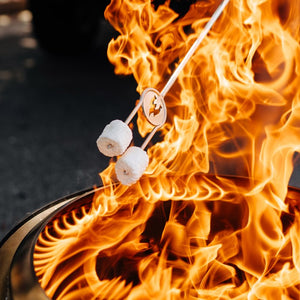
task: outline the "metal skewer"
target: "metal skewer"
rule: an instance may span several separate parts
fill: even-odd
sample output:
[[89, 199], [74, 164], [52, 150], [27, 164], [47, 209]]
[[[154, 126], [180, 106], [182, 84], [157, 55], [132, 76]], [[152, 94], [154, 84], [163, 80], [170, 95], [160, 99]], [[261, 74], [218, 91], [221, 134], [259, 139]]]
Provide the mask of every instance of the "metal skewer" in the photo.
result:
[[[164, 98], [178, 77], [180, 73], [194, 53], [222, 12], [230, 0], [224, 0], [218, 7], [202, 31], [171, 76], [164, 87], [161, 92], [153, 88], [148, 88], [143, 91], [139, 102], [124, 122], [116, 119], [106, 126], [97, 141], [97, 145], [100, 151], [104, 154], [111, 157], [120, 155], [121, 156], [117, 161], [115, 167], [115, 171], [117, 178], [122, 184], [131, 185], [139, 179], [147, 168], [149, 162], [149, 158], [146, 151], [144, 150], [158, 129], [162, 127], [166, 121], [167, 117], [167, 111]], [[146, 118], [149, 123], [154, 126], [152, 130], [145, 139], [141, 147], [133, 146], [129, 147], [132, 139], [132, 131], [128, 125], [141, 107]]]
[[213, 25], [217, 20], [229, 2], [231, 0], [224, 0], [218, 7], [210, 19], [206, 24], [204, 28], [201, 32], [199, 36], [195, 41], [180, 63], [173, 73], [164, 87], [160, 94], [161, 94], [163, 98], [168, 92], [178, 77], [180, 73], [192, 56], [200, 44], [206, 36], [210, 30]]
[[166, 106], [164, 100], [165, 95], [166, 95], [177, 79], [180, 73], [185, 66], [193, 55], [203, 40], [207, 35], [213, 25], [217, 20], [229, 2], [231, 0], [224, 0], [218, 7], [215, 11], [210, 19], [206, 24], [204, 28], [200, 34], [173, 73], [165, 85], [161, 92], [157, 91], [158, 90], [152, 88], [148, 88], [143, 92], [137, 105], [124, 122], [128, 125], [142, 105], [143, 111], [147, 119], [150, 124], [154, 125], [154, 127], [145, 140], [141, 147], [144, 150], [158, 129], [163, 126], [166, 120], [167, 114]]

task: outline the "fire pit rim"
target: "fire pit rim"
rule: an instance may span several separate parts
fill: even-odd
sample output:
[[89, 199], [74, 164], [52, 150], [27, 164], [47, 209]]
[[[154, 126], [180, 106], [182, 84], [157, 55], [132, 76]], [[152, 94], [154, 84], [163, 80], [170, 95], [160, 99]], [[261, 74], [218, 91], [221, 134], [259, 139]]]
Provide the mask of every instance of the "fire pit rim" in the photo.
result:
[[[52, 207], [59, 203], [70, 199], [70, 200], [52, 212], [45, 218], [34, 226], [27, 234], [19, 245], [13, 258], [10, 269], [10, 275], [15, 271], [20, 271], [20, 263], [22, 263], [21, 269], [29, 271], [31, 278], [31, 288], [26, 285], [26, 289], [35, 293], [34, 295], [30, 294], [29, 297], [34, 296], [35, 299], [50, 299], [45, 293], [43, 289], [41, 288], [34, 270], [33, 259], [34, 247], [40, 234], [45, 227], [55, 216], [66, 208], [71, 206], [76, 203], [83, 201], [89, 196], [93, 196], [97, 190], [98, 191], [108, 187], [103, 185], [98, 187], [83, 190], [63, 197], [48, 204], [24, 219], [15, 227], [9, 233], [13, 234], [29, 220], [43, 211]], [[249, 178], [240, 176], [207, 174], [204, 176], [210, 179], [213, 178], [217, 179], [224, 178], [231, 180], [237, 181], [241, 180], [245, 182], [249, 181]], [[300, 188], [292, 186], [288, 186], [288, 190], [286, 198], [288, 198], [290, 193], [297, 192], [295, 193], [300, 194]], [[10, 236], [8, 233], [0, 244], [0, 249], [9, 238]], [[17, 300], [22, 299], [27, 299], [27, 298], [15, 296], [11, 299]], [[10, 293], [13, 295], [13, 289], [18, 287], [10, 285]], [[25, 249], [28, 244], [32, 245], [29, 249]], [[26, 260], [24, 262], [24, 256], [26, 256]], [[28, 271], [26, 275], [28, 276]], [[28, 277], [26, 278], [28, 282]], [[20, 262], [21, 257], [22, 261]]]

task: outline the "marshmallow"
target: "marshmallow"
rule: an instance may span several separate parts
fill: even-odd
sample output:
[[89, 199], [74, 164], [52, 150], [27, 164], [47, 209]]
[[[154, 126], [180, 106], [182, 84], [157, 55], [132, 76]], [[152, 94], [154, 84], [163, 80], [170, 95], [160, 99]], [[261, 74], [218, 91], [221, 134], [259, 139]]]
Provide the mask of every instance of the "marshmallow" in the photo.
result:
[[97, 145], [100, 152], [107, 156], [111, 157], [121, 155], [128, 147], [132, 139], [132, 132], [127, 124], [120, 120], [114, 120], [106, 126], [101, 134], [97, 140]]
[[115, 170], [117, 178], [122, 184], [126, 185], [130, 185], [136, 182], [142, 175], [148, 166], [149, 160], [147, 153], [139, 147], [133, 146], [128, 148], [126, 152], [120, 157], [115, 166]]

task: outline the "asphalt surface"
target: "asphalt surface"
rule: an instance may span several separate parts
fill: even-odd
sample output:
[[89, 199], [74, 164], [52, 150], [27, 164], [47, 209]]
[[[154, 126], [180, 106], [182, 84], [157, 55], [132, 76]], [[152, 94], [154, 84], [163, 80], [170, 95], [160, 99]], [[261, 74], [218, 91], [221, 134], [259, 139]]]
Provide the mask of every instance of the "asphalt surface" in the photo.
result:
[[7, 17], [0, 16], [0, 239], [22, 219], [34, 211], [59, 198], [101, 183], [98, 173], [108, 165], [108, 159], [99, 153], [95, 143], [104, 126], [113, 119], [125, 119], [133, 107], [138, 96], [135, 81], [130, 77], [118, 77], [114, 75], [113, 68], [107, 60], [106, 51], [107, 44], [111, 37], [112, 29], [102, 20], [96, 47], [90, 52], [80, 56], [70, 57], [59, 57], [48, 55], [39, 48], [31, 32], [31, 24], [25, 14]]

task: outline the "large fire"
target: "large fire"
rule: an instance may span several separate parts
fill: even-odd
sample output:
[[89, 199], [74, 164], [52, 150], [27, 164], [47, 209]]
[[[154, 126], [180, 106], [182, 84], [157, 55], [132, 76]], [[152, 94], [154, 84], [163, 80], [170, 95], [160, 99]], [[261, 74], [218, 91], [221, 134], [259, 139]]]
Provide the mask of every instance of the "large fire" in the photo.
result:
[[[35, 270], [41, 284], [49, 297], [59, 299], [300, 299], [300, 223], [299, 208], [294, 201], [287, 201], [286, 196], [296, 154], [300, 149], [300, 0], [231, 0], [221, 16], [183, 71], [165, 98], [168, 111], [168, 121], [160, 131], [160, 141], [148, 148], [150, 164], [140, 181], [129, 187], [114, 183], [114, 162], [100, 174], [105, 187], [96, 192], [92, 206], [54, 220], [41, 234], [35, 248], [34, 259]], [[171, 9], [173, 1], [127, 0], [112, 0], [104, 15], [120, 34], [108, 47], [108, 56], [117, 74], [133, 74], [138, 84], [137, 89], [140, 93], [147, 87], [161, 89], [220, 3], [214, 0], [194, 1], [187, 13], [178, 13]], [[137, 121], [139, 133], [144, 137], [151, 129], [141, 112]], [[245, 178], [236, 180], [236, 175]]]

